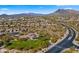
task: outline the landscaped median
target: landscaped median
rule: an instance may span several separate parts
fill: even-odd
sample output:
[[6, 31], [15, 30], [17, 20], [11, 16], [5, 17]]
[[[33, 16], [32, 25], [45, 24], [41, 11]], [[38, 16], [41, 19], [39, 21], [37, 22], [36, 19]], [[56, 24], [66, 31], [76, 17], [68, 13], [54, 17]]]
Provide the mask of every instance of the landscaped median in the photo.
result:
[[77, 33], [76, 38], [73, 42], [74, 45], [79, 46], [79, 40], [78, 42], [79, 36], [79, 34], [76, 30], [76, 35]]

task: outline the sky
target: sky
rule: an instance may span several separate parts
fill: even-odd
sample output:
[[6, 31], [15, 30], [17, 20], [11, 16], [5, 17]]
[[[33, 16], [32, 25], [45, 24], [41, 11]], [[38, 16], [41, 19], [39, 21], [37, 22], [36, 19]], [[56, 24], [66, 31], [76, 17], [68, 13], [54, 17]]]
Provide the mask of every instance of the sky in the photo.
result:
[[0, 14], [10, 14], [8, 15], [13, 14], [27, 13], [34, 13], [47, 14], [52, 13], [58, 9], [68, 9], [79, 10], [79, 5], [0, 5]]

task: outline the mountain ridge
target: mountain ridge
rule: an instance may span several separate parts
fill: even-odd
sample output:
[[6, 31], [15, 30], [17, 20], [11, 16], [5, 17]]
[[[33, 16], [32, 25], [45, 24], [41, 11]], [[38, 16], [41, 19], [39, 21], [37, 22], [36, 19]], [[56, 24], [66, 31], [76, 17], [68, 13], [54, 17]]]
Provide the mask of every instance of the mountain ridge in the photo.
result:
[[70, 14], [68, 15], [73, 14], [79, 14], [79, 11], [71, 9], [59, 9], [55, 11], [54, 14], [64, 14], [62, 15], [66, 14]]
[[66, 15], [70, 14], [68, 15], [73, 14], [79, 14], [79, 11], [71, 9], [59, 9], [54, 12], [47, 14], [35, 13], [26, 13], [14, 14], [9, 15], [7, 14], [1, 14], [0, 16], [37, 16], [50, 15], [55, 15], [60, 14], [64, 15], [68, 14]]

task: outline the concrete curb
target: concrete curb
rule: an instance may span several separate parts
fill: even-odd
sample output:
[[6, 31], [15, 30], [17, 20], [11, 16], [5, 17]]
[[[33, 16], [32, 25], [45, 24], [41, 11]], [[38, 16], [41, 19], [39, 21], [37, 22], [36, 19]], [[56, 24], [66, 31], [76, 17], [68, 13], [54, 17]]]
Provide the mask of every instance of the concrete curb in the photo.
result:
[[[75, 41], [74, 39], [72, 43], [75, 45], [79, 46], [79, 45], [76, 40]], [[78, 32], [72, 27], [71, 28], [76, 32], [76, 36], [75, 39], [78, 37]]]
[[[74, 45], [79, 46], [79, 45], [75, 39], [73, 42]], [[76, 35], [76, 39], [78, 37], [78, 33], [75, 29]]]

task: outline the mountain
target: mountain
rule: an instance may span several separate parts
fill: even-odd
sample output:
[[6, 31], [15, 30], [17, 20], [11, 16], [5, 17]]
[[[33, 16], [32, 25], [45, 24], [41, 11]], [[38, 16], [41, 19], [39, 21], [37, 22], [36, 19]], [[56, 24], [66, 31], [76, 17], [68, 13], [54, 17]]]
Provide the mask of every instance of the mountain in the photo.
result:
[[46, 14], [42, 14], [32, 13], [21, 13], [19, 14], [11, 14], [13, 15], [1, 14], [0, 16], [42, 16]]
[[0, 15], [1, 16], [39, 16], [52, 15], [72, 15], [79, 14], [79, 11], [75, 10], [67, 9], [59, 9], [54, 12], [49, 14], [45, 14], [33, 13], [26, 13], [14, 14], [10, 15], [4, 14]]
[[15, 16], [41, 16], [45, 14], [41, 14], [33, 13], [23, 13], [19, 14], [12, 14]]
[[75, 14], [79, 14], [79, 11], [68, 9], [60, 9], [56, 10], [54, 13], [50, 13], [53, 14], [56, 15], [54, 14], [59, 15], [70, 15]]

